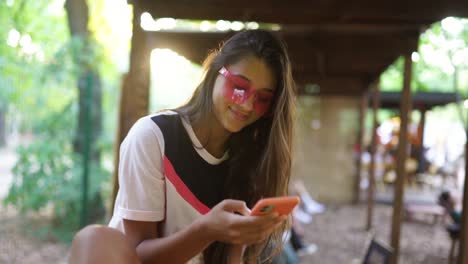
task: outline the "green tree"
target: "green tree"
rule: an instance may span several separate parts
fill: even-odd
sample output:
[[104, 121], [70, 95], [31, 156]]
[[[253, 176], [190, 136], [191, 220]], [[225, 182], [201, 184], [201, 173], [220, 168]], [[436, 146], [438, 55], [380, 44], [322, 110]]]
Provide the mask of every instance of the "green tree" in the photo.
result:
[[[99, 30], [88, 30], [96, 26], [93, 21], [100, 21], [103, 28], [107, 26], [99, 17], [104, 0], [92, 1], [89, 11], [91, 15], [84, 28], [74, 28], [72, 19], [82, 20], [79, 9], [74, 10], [72, 15], [68, 17], [62, 1], [51, 2], [44, 0], [29, 2], [18, 0], [0, 4], [0, 95], [0, 105], [6, 105], [6, 117], [19, 116], [21, 132], [30, 132], [34, 134], [33, 140], [30, 144], [22, 146], [18, 149], [19, 159], [15, 166], [13, 182], [5, 202], [15, 205], [22, 212], [39, 211], [52, 204], [54, 212], [51, 230], [62, 231], [59, 238], [68, 240], [78, 226], [81, 197], [81, 180], [83, 160], [81, 154], [82, 132], [79, 128], [82, 121], [82, 111], [88, 109], [83, 106], [82, 93], [85, 81], [93, 84], [94, 96], [94, 119], [92, 142], [94, 149], [90, 170], [89, 209], [89, 219], [96, 222], [103, 214], [103, 204], [100, 194], [110, 175], [108, 170], [103, 169], [101, 153], [112, 157], [112, 149], [115, 113], [116, 89], [118, 85], [118, 77], [116, 69], [112, 64], [108, 51], [94, 37]], [[105, 134], [101, 134], [102, 120], [101, 101], [105, 102], [105, 111], [109, 112]], [[83, 38], [79, 30], [86, 31], [87, 37]], [[100, 79], [101, 71], [105, 77]], [[102, 91], [108, 92], [101, 96]]]
[[[412, 54], [413, 64], [413, 70], [412, 87], [413, 91], [423, 91], [456, 92], [460, 93], [466, 97], [468, 93], [468, 66], [468, 19], [448, 18], [434, 24], [420, 36], [419, 46], [418, 51]], [[403, 66], [403, 59], [399, 58], [395, 63], [391, 65], [381, 77], [382, 90], [395, 91], [401, 91]]]

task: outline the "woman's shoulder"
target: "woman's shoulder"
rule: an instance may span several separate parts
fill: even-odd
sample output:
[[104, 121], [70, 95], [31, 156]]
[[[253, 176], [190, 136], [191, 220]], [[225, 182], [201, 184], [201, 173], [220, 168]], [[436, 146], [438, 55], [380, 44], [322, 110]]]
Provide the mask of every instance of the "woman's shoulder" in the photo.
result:
[[131, 130], [136, 130], [137, 132], [146, 131], [158, 131], [159, 129], [159, 125], [157, 121], [158, 119], [163, 118], [170, 117], [174, 117], [178, 116], [178, 113], [172, 110], [164, 110], [166, 111], [162, 111], [150, 114], [142, 117], [137, 120], [132, 127]]
[[153, 123], [161, 130], [165, 137], [176, 137], [180, 136], [180, 133], [183, 129], [182, 123], [183, 123], [185, 119], [183, 114], [179, 114], [177, 111], [171, 110], [165, 110], [143, 117], [143, 122]]
[[156, 144], [159, 145], [160, 149], [164, 152], [165, 134], [173, 132], [173, 125], [178, 123], [179, 118], [179, 114], [175, 111], [171, 110], [164, 110], [144, 116], [138, 119], [133, 125], [127, 135], [124, 141], [136, 142], [140, 142], [140, 145], [143, 144], [152, 149]]
[[169, 116], [178, 115], [180, 114], [176, 111], [171, 109], [168, 109], [164, 110], [158, 111], [148, 115], [146, 116], [151, 118], [153, 117], [158, 116]]
[[162, 117], [175, 117], [179, 113], [172, 111], [163, 111], [161, 112], [153, 113], [142, 117], [137, 120], [133, 125], [126, 136], [122, 145], [136, 146], [137, 145], [144, 146], [149, 148], [153, 148], [157, 146], [164, 152], [164, 138], [161, 127], [164, 126], [161, 122], [156, 121]]

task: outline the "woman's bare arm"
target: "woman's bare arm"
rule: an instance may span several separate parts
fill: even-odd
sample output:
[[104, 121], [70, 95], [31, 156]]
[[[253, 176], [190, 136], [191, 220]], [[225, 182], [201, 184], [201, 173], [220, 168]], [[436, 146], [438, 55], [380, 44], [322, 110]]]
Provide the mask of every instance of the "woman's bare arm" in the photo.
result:
[[[259, 242], [263, 240], [286, 219], [284, 217], [280, 217], [276, 214], [271, 214], [259, 217], [255, 216], [249, 216], [249, 211], [244, 202], [233, 200], [225, 200], [214, 207], [211, 211], [183, 229], [166, 237], [160, 237], [157, 228], [157, 223], [153, 222], [145, 222], [124, 220], [124, 230], [126, 235], [132, 244], [136, 249], [139, 259], [144, 263], [151, 263], [156, 261], [159, 263], [184, 263], [200, 253], [214, 241], [220, 241], [236, 245], [235, 247], [240, 248], [239, 245], [247, 245]], [[240, 213], [241, 215], [233, 213], [235, 212]]]

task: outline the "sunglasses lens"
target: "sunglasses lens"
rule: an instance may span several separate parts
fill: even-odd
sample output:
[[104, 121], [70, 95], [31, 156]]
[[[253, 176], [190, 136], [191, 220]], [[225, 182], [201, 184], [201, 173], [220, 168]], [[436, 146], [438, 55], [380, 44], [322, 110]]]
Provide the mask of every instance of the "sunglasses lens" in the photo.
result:
[[221, 68], [220, 72], [226, 79], [224, 86], [224, 95], [225, 99], [233, 103], [238, 104], [242, 104], [252, 96], [254, 96], [254, 112], [258, 115], [262, 115], [267, 112], [270, 106], [273, 96], [271, 93], [264, 92], [260, 91], [256, 91], [251, 86], [249, 82], [239, 77], [231, 75], [225, 68]]
[[255, 99], [255, 103], [254, 108], [255, 112], [260, 115], [263, 114], [268, 111], [271, 104], [271, 102], [273, 98], [272, 94], [268, 93], [258, 92], [256, 95]]
[[269, 107], [269, 106], [270, 105], [260, 104], [256, 102], [254, 106], [254, 110], [257, 115], [262, 115], [266, 112], [268, 111]]
[[241, 103], [245, 102], [247, 96], [247, 92], [245, 90], [239, 89], [233, 89], [231, 99], [234, 103], [239, 104], [243, 104]]

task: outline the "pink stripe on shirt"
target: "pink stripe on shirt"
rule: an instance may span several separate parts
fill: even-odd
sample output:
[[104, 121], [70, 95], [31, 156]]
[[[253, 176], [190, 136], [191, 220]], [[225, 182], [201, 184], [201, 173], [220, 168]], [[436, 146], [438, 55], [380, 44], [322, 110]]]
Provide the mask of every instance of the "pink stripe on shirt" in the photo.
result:
[[164, 155], [164, 168], [166, 177], [175, 187], [177, 191], [182, 197], [185, 200], [194, 208], [201, 214], [207, 214], [211, 209], [201, 202], [190, 190], [177, 174], [170, 160]]

